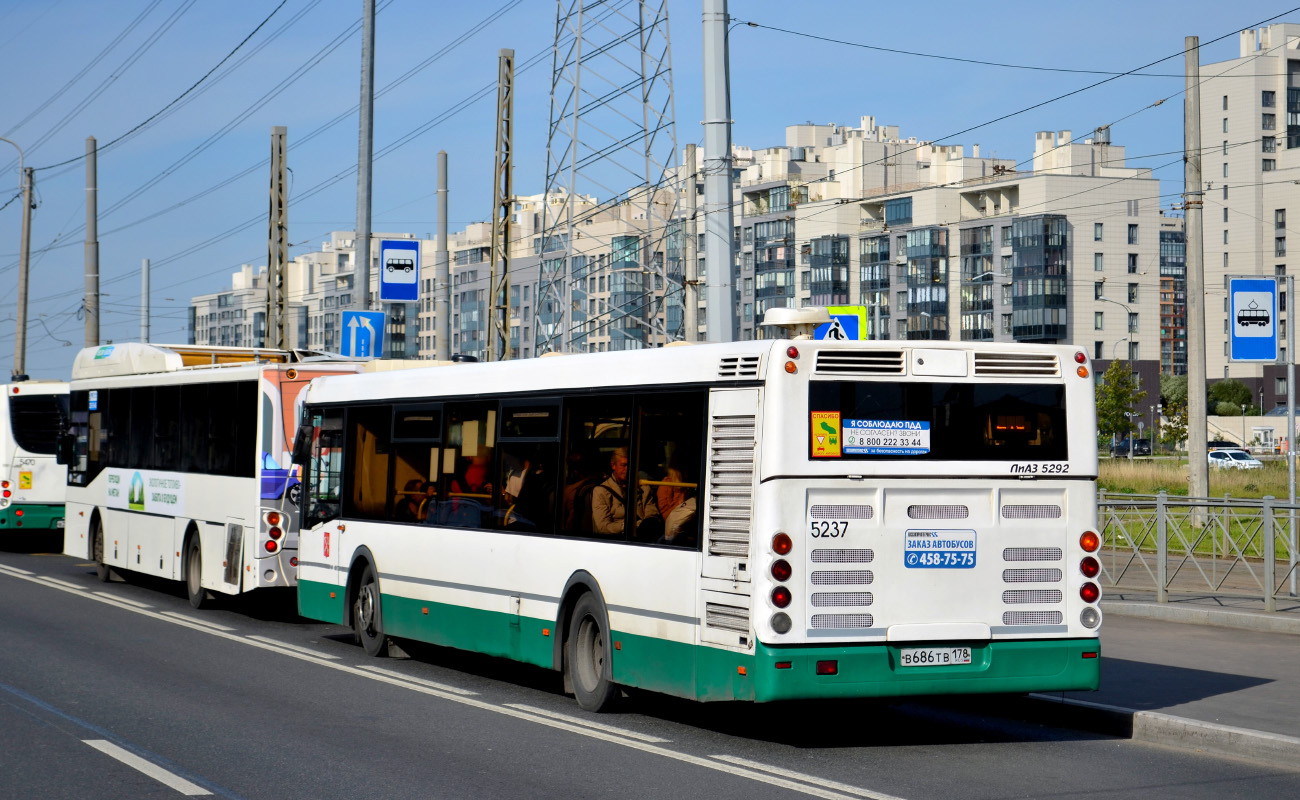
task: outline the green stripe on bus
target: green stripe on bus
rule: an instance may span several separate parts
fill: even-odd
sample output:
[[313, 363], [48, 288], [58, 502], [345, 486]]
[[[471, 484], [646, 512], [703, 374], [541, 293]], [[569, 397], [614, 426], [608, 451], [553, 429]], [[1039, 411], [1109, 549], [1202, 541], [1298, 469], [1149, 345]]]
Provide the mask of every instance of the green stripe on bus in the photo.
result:
[[311, 581], [299, 580], [297, 589], [298, 613], [304, 617], [341, 625], [345, 623], [345, 592], [344, 587]]
[[[57, 527], [57, 522], [65, 518], [65, 508], [63, 504], [16, 504], [0, 511], [0, 530], [8, 529], [39, 530], [53, 529]], [[22, 513], [20, 517], [16, 512], [21, 510]]]

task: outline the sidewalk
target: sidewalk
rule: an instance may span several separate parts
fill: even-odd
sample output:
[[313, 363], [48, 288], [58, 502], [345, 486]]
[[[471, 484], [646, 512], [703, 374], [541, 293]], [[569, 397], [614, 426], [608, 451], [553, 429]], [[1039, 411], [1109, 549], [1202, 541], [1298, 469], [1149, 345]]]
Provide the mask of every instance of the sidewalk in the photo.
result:
[[1279, 602], [1278, 613], [1264, 614], [1261, 601], [1207, 597], [1181, 597], [1166, 604], [1156, 603], [1154, 595], [1111, 590], [1103, 604], [1101, 687], [1098, 692], [1071, 692], [1036, 696], [1068, 704], [1081, 713], [1122, 725], [1131, 723], [1134, 740], [1212, 751], [1281, 764], [1293, 769], [1300, 764], [1300, 601]]

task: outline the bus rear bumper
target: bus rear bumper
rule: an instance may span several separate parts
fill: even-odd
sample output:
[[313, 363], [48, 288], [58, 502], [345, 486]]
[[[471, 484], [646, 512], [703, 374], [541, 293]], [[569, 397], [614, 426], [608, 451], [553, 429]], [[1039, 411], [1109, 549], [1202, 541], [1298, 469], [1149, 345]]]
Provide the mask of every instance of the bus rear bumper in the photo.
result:
[[43, 530], [62, 529], [65, 516], [65, 508], [63, 504], [24, 503], [11, 505], [0, 510], [0, 532], [6, 529]]
[[928, 646], [945, 647], [947, 643], [922, 643], [827, 646], [785, 646], [757, 645], [751, 677], [752, 699], [760, 702], [795, 699], [873, 697], [982, 693], [1012, 693], [1098, 689], [1099, 681], [1100, 643], [1097, 638], [1030, 640], [950, 643], [972, 648], [970, 665], [938, 666], [901, 666], [900, 655], [901, 647]]

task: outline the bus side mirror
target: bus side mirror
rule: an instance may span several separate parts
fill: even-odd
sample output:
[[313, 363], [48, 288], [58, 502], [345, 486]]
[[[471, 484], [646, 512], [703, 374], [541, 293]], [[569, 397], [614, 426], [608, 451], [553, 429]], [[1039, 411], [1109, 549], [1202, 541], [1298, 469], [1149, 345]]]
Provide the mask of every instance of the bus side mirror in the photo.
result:
[[309, 424], [301, 424], [296, 432], [291, 455], [292, 463], [300, 465], [309, 464], [314, 427]]
[[75, 451], [76, 439], [74, 435], [70, 433], [66, 433], [59, 436], [56, 443], [56, 463], [62, 466], [67, 466], [73, 464], [75, 460]]

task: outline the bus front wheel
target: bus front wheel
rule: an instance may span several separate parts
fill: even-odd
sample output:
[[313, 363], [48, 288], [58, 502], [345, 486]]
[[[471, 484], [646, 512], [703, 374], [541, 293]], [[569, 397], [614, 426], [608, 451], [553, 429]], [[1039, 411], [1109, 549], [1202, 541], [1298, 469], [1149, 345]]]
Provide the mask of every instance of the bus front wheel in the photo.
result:
[[185, 570], [185, 580], [188, 597], [191, 606], [196, 609], [203, 609], [211, 604], [211, 596], [201, 585], [202, 559], [199, 538], [196, 534], [188, 540], [186, 547]]
[[386, 637], [382, 629], [382, 622], [380, 596], [375, 572], [373, 567], [367, 563], [359, 582], [352, 612], [352, 626], [357, 639], [369, 656], [382, 657], [387, 655]]
[[104, 561], [104, 536], [102, 522], [96, 517], [91, 527], [92, 547], [92, 555], [98, 580], [102, 582], [109, 582], [112, 578], [112, 569]]
[[608, 677], [609, 635], [604, 617], [599, 604], [592, 594], [586, 593], [575, 604], [569, 628], [565, 664], [569, 680], [579, 706], [587, 711], [598, 712], [610, 709], [619, 694], [619, 687]]

